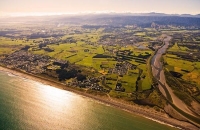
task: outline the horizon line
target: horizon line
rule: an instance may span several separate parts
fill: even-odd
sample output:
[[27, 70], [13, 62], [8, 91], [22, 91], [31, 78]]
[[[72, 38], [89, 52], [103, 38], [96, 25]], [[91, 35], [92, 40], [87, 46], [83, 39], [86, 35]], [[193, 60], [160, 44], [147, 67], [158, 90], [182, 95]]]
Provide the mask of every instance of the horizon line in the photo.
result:
[[193, 16], [198, 15], [200, 15], [200, 13], [191, 14], [189, 13], [169, 13], [157, 12], [151, 11], [147, 12], [149, 11], [139, 12], [134, 12], [126, 11], [122, 12], [108, 11], [86, 11], [82, 12], [30, 12], [26, 13], [24, 12], [10, 13], [6, 13], [0, 12], [0, 17], [19, 17], [36, 16], [51, 16], [68, 15], [78, 15], [95, 14], [148, 14], [152, 13], [153, 15], [153, 13], [158, 14], [175, 15], [185, 15], [185, 14]]

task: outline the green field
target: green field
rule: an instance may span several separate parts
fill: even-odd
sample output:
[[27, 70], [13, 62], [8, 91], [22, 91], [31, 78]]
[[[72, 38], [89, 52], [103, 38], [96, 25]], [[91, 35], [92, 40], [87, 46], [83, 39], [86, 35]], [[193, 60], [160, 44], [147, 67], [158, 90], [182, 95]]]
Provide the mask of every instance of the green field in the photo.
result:
[[[20, 49], [26, 45], [31, 47], [27, 50], [31, 53], [41, 55], [46, 55], [59, 60], [68, 61], [72, 64], [79, 66], [82, 70], [87, 76], [94, 75], [98, 76], [102, 75], [108, 78], [112, 78], [112, 80], [106, 80], [106, 85], [113, 89], [110, 94], [122, 95], [126, 97], [128, 93], [129, 94], [136, 91], [136, 83], [138, 76], [143, 76], [140, 82], [141, 91], [151, 89], [151, 80], [149, 76], [149, 72], [147, 68], [147, 59], [140, 58], [139, 56], [143, 56], [147, 55], [147, 53], [151, 54], [152, 50], [148, 49], [149, 41], [153, 40], [159, 35], [154, 30], [146, 28], [145, 31], [141, 31], [122, 28], [120, 32], [127, 33], [132, 33], [137, 32], [133, 35], [129, 35], [128, 37], [137, 37], [143, 39], [143, 41], [136, 44], [119, 45], [122, 39], [121, 37], [117, 38], [119, 36], [112, 32], [105, 33], [104, 28], [94, 29], [83, 28], [80, 26], [64, 26], [61, 28], [51, 28], [51, 25], [45, 25], [44, 28], [49, 28], [53, 29], [55, 34], [59, 34], [60, 32], [64, 32], [68, 34], [58, 37], [51, 37], [51, 36], [44, 38], [41, 37], [29, 39], [27, 38], [18, 38], [16, 39], [12, 38], [0, 37], [0, 54], [9, 54], [15, 51]], [[115, 68], [117, 63], [122, 63], [126, 61], [136, 66], [136, 69], [128, 68], [127, 73], [121, 76], [117, 73], [108, 72]], [[127, 50], [131, 52], [131, 55], [123, 54], [124, 58], [125, 57], [131, 58], [129, 60], [125, 60], [122, 62], [117, 60], [117, 52], [123, 51], [127, 51]], [[100, 40], [104, 35], [111, 35], [103, 41], [112, 42], [111, 38], [116, 36], [115, 42], [112, 44], [119, 43], [115, 45], [109, 44], [110, 45], [101, 44]], [[19, 36], [27, 34], [30, 35], [31, 33], [27, 33], [31, 26], [21, 26], [21, 28]], [[119, 81], [124, 89], [125, 87], [125, 92], [115, 92], [115, 87]], [[40, 33], [41, 29], [36, 27], [41, 25], [39, 24], [32, 27], [32, 33]], [[48, 66], [48, 70], [49, 69], [55, 70], [60, 68], [59, 67], [53, 66]], [[40, 47], [40, 44], [44, 44], [46, 41], [54, 41], [44, 46]], [[101, 54], [109, 57], [103, 57], [95, 58], [94, 56], [98, 55]], [[72, 38], [73, 42], [66, 40]], [[47, 48], [51, 49], [52, 51], [44, 50]], [[143, 63], [138, 62], [143, 59]], [[81, 32], [76, 34], [76, 31]], [[151, 35], [158, 35], [157, 36], [150, 36]], [[7, 47], [3, 46], [7, 44]], [[140, 68], [141, 72], [138, 72]], [[138, 58], [140, 60], [135, 60]]]

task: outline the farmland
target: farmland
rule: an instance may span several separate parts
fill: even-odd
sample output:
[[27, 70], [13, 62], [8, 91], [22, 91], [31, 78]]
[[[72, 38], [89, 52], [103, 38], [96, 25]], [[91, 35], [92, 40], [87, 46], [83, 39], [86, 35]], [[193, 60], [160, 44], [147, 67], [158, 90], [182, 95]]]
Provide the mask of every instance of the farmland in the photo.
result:
[[[40, 24], [32, 26], [28, 25], [20, 25], [20, 29], [16, 28], [17, 25], [13, 25], [11, 26], [0, 29], [6, 34], [0, 37], [0, 52], [1, 58], [5, 58], [4, 54], [11, 54], [16, 51], [20, 50], [24, 47], [27, 47], [27, 52], [36, 55], [45, 55], [57, 60], [69, 62], [72, 65], [77, 66], [81, 69], [82, 67], [82, 73], [87, 76], [93, 75], [105, 77], [104, 85], [101, 86], [106, 89], [109, 87], [111, 92], [111, 96], [116, 91], [118, 91], [124, 95], [139, 91], [141, 92], [147, 90], [151, 89], [151, 80], [149, 76], [149, 72], [146, 62], [147, 64], [148, 59], [153, 51], [148, 47], [151, 46], [151, 41], [159, 41], [158, 37], [161, 35], [154, 30], [149, 28], [143, 31], [138, 28], [126, 27], [120, 28], [120, 32], [116, 29], [111, 27], [113, 31], [109, 31], [106, 27], [93, 28], [92, 26], [63, 26], [55, 28], [54, 29], [54, 25], [46, 25], [41, 28]], [[16, 30], [15, 31], [9, 32], [10, 29]], [[118, 84], [121, 88], [115, 88]], [[153, 33], [154, 35], [150, 37]], [[68, 82], [68, 79], [65, 80]]]

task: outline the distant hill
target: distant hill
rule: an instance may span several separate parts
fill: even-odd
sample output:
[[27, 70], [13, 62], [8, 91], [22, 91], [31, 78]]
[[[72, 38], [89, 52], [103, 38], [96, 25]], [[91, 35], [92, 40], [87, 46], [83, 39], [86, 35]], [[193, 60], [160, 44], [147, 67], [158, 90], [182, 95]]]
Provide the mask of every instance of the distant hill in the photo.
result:
[[172, 14], [156, 13], [153, 12], [149, 13], [116, 13], [96, 14], [92, 14], [72, 15], [64, 15], [44, 16], [38, 16], [18, 17], [12, 17], [8, 18], [0, 19], [0, 23], [7, 22], [27, 22], [31, 23], [38, 22], [48, 22], [58, 24], [69, 24], [88, 25], [86, 24], [95, 25], [109, 25], [118, 26], [131, 25], [136, 24], [142, 27], [148, 27], [150, 26], [152, 22], [154, 22], [160, 25], [167, 25], [188, 26], [193, 26], [200, 27], [200, 14], [195, 15], [185, 14], [180, 15], [178, 14]]
[[100, 15], [91, 15], [68, 17], [62, 17], [54, 20], [58, 22], [58, 21], [64, 23], [85, 24], [104, 25], [111, 25], [115, 26], [124, 25], [131, 25], [136, 24], [142, 27], [147, 27], [151, 26], [151, 23], [154, 22], [161, 25], [168, 25], [187, 26], [196, 26], [200, 27], [200, 17], [191, 17], [183, 15], [177, 16], [170, 15], [164, 14], [139, 14], [135, 15], [131, 14], [104, 14]]

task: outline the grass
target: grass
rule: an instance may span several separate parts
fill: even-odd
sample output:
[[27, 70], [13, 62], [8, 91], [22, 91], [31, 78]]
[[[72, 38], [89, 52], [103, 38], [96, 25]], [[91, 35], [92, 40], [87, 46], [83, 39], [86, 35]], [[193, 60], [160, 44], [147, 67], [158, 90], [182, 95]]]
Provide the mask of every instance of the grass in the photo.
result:
[[[164, 66], [166, 67], [168, 71], [174, 71], [182, 74], [184, 76], [180, 77], [185, 80], [190, 82], [194, 82], [197, 86], [200, 86], [200, 79], [199, 81], [200, 75], [200, 62], [192, 62], [180, 59], [177, 59], [175, 55], [167, 54], [164, 59], [165, 59], [165, 62], [167, 62], [167, 65]], [[182, 71], [185, 70], [189, 72]], [[176, 59], [172, 58], [175, 57]]]
[[177, 68], [174, 68], [178, 70], [179, 69], [183, 69], [188, 71], [192, 71], [194, 68], [193, 64], [194, 65], [192, 62], [180, 59], [169, 58], [165, 58], [165, 60], [169, 66], [173, 66]]
[[177, 43], [176, 43], [169, 49], [167, 50], [170, 51], [176, 51], [174, 52], [180, 51], [180, 49]]
[[11, 48], [0, 47], [0, 55], [3, 54], [10, 54], [15, 51]]
[[115, 90], [115, 89], [117, 82], [118, 81], [110, 80], [106, 80], [106, 84], [111, 88], [113, 89], [111, 90]]
[[9, 54], [15, 51], [20, 49], [21, 48], [26, 45], [31, 45], [32, 43], [31, 41], [25, 42], [25, 40], [21, 40], [17, 39], [17, 40], [9, 38], [1, 37], [0, 38], [0, 54]]
[[200, 70], [200, 62], [196, 62], [194, 63], [196, 68], [199, 70]]
[[145, 36], [145, 32], [138, 32], [133, 35], [140, 36]]
[[134, 74], [139, 74], [139, 69], [132, 69], [134, 70], [129, 70], [128, 73], [129, 75]]
[[143, 71], [147, 71], [147, 65], [145, 64], [141, 64], [137, 66], [139, 68], [143, 70]]
[[131, 94], [125, 92], [121, 92], [112, 90], [112, 92], [111, 90], [109, 94], [111, 97], [118, 98], [126, 98], [130, 97]]
[[126, 94], [127, 93], [131, 93], [135, 91], [136, 89], [136, 83], [138, 75], [137, 74], [134, 74], [130, 75], [124, 75], [120, 80], [121, 84], [122, 82], [122, 87], [126, 88], [125, 89]]
[[106, 75], [106, 83], [110, 88], [111, 86], [112, 90], [114, 90], [116, 86], [118, 78], [118, 75], [116, 74], [109, 74], [111, 75]]
[[187, 47], [179, 46], [178, 47], [178, 43], [175, 43], [172, 47], [167, 50], [170, 51], [177, 52], [177, 51], [181, 52], [185, 52], [189, 50]]
[[151, 94], [149, 95], [148, 99], [150, 99], [152, 103], [157, 105], [161, 107], [163, 107], [167, 104], [166, 103], [165, 99], [162, 98], [160, 94], [159, 94], [157, 90], [153, 90]]
[[[87, 67], [92, 67], [97, 70], [99, 71], [103, 69], [104, 68], [106, 71], [108, 68], [114, 68], [116, 63], [118, 62], [111, 58], [93, 58], [94, 55], [88, 55], [87, 57], [83, 58], [84, 59], [80, 61], [75, 64], [82, 65], [83, 65]], [[100, 68], [101, 64], [103, 68], [101, 68], [101, 66]]]
[[152, 85], [151, 80], [149, 76], [146, 76], [145, 79], [142, 80], [142, 90], [147, 90], [151, 88], [151, 83]]
[[28, 42], [26, 41], [25, 43], [25, 40], [14, 39], [2, 37], [0, 37], [0, 45], [29, 45], [33, 43], [30, 39]]
[[[80, 64], [84, 66], [89, 66], [91, 67], [93, 62], [92, 57], [97, 54], [101, 54], [103, 53], [103, 49], [102, 46], [97, 46], [95, 47], [91, 45], [87, 45], [82, 42], [77, 42], [77, 44], [75, 43], [68, 43], [56, 45], [55, 44], [51, 45], [49, 45], [47, 46], [55, 51], [51, 52], [47, 52], [43, 50], [33, 51], [34, 54], [41, 54], [50, 56], [57, 59], [67, 60], [72, 63], [80, 62], [76, 64]], [[88, 49], [89, 51], [90, 52], [86, 52], [83, 50]]]
[[187, 81], [196, 83], [198, 87], [199, 85], [200, 87], [200, 79], [199, 81], [200, 77], [200, 73], [199, 70], [194, 70], [196, 71], [193, 71], [189, 73], [183, 75], [182, 78]]

